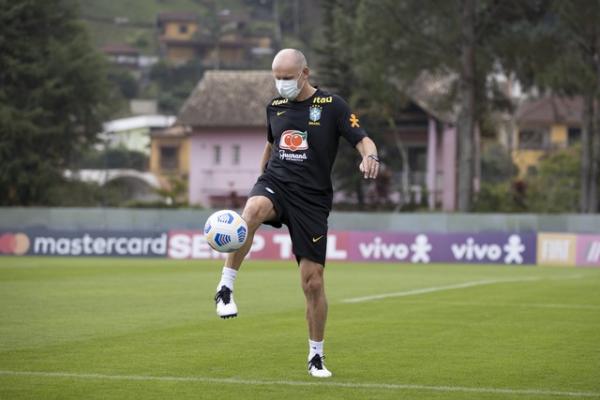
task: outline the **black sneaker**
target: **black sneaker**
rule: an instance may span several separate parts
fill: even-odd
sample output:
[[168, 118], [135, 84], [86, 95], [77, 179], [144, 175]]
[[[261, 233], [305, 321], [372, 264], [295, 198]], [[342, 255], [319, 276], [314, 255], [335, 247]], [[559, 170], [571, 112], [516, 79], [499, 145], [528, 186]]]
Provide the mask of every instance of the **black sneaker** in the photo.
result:
[[216, 311], [219, 317], [224, 319], [236, 317], [238, 312], [233, 296], [233, 293], [229, 287], [223, 285], [219, 291], [216, 294], [214, 299], [216, 304]]
[[318, 354], [316, 354], [313, 358], [308, 361], [308, 372], [310, 376], [321, 378], [327, 378], [332, 376], [332, 373], [324, 366], [323, 361], [325, 357]]

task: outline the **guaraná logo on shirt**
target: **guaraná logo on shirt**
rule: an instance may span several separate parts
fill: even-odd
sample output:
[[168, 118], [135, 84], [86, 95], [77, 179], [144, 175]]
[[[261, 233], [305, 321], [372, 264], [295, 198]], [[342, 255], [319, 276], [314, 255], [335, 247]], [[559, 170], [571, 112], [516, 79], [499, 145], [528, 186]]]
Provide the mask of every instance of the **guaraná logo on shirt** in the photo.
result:
[[287, 130], [282, 133], [279, 144], [280, 149], [290, 150], [294, 152], [298, 150], [307, 150], [309, 146], [307, 140], [307, 131], [303, 132], [296, 130]]

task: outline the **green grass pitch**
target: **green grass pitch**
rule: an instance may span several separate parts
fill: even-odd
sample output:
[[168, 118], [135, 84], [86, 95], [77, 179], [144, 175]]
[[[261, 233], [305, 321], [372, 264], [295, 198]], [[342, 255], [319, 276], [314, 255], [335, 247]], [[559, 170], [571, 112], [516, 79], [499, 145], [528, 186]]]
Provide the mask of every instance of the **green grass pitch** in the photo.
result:
[[[293, 262], [247, 262], [236, 281], [236, 298], [240, 314], [235, 320], [217, 319], [212, 299], [222, 264], [218, 261], [172, 261], [168, 260], [0, 257], [0, 399], [308, 399], [533, 399], [600, 398], [600, 269], [441, 265], [355, 264], [329, 263], [325, 272], [330, 311], [325, 346], [328, 365], [335, 377], [318, 381], [306, 374], [307, 336], [298, 272]], [[355, 303], [344, 300], [383, 294], [394, 295]]]

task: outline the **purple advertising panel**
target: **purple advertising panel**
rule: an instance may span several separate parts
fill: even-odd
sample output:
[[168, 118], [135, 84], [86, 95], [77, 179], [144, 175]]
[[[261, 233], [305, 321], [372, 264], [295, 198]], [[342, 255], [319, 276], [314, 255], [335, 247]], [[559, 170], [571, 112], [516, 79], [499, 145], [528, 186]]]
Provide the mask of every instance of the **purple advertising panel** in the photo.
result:
[[66, 256], [108, 256], [131, 257], [165, 257], [167, 250], [167, 234], [163, 232], [141, 231], [96, 231], [92, 230], [70, 231], [63, 231], [39, 229], [30, 229], [10, 232], [0, 231], [0, 254], [7, 255]]
[[[345, 261], [424, 263], [440, 262], [445, 263], [533, 264], [536, 260], [536, 235], [532, 233], [488, 233], [466, 234], [412, 234], [381, 232], [330, 231], [327, 240], [327, 259]], [[196, 258], [201, 259], [225, 258], [225, 255], [212, 250], [205, 241], [202, 231], [170, 231], [169, 236], [168, 257], [178, 259]], [[294, 260], [293, 247], [287, 230], [267, 230], [256, 233], [248, 258], [253, 259]]]
[[353, 261], [358, 261], [373, 262], [371, 261], [386, 262], [428, 263], [431, 262], [431, 253], [433, 249], [430, 239], [430, 235], [418, 234], [410, 234], [383, 232], [348, 232], [348, 243], [347, 250], [349, 254], [349, 259]]
[[[327, 260], [334, 261], [412, 263], [476, 263], [530, 265], [536, 263], [536, 234], [532, 233], [395, 233], [380, 231], [370, 232], [348, 231], [330, 231], [327, 238]], [[222, 259], [227, 256], [210, 248], [201, 230], [173, 230], [168, 232], [128, 231], [61, 231], [38, 229], [16, 231], [0, 231], [0, 255], [87, 256], [164, 257], [175, 259]], [[294, 260], [293, 247], [287, 229], [275, 230], [261, 230], [255, 235], [248, 259]], [[581, 236], [582, 240], [578, 241], [578, 261], [587, 265], [599, 265], [600, 251], [600, 236]]]
[[505, 264], [536, 264], [536, 235], [532, 233], [482, 233], [466, 234], [462, 233], [408, 234], [381, 232], [348, 232], [348, 251], [350, 255], [349, 259], [353, 261], [372, 261], [393, 262], [426, 263], [436, 262], [441, 263], [482, 263]]
[[576, 266], [583, 266], [600, 267], [600, 235], [582, 235], [577, 235], [576, 242]]
[[536, 261], [536, 252], [537, 234], [532, 233], [482, 233], [468, 234], [464, 233], [438, 234], [432, 259], [434, 262], [479, 263], [527, 265], [534, 265]]

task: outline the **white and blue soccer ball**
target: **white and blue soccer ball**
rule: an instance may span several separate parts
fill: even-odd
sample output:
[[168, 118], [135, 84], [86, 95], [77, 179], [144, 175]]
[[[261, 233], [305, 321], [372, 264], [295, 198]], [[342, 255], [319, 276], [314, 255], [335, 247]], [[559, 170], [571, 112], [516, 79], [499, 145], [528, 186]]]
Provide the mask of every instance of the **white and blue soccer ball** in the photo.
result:
[[242, 247], [246, 240], [248, 232], [248, 228], [246, 222], [237, 212], [230, 210], [221, 210], [212, 214], [207, 220], [204, 227], [204, 235], [207, 242], [213, 249], [219, 252], [227, 253], [235, 251]]

